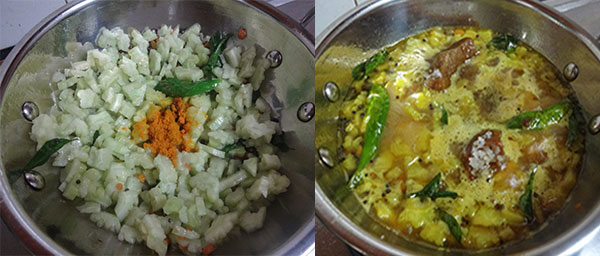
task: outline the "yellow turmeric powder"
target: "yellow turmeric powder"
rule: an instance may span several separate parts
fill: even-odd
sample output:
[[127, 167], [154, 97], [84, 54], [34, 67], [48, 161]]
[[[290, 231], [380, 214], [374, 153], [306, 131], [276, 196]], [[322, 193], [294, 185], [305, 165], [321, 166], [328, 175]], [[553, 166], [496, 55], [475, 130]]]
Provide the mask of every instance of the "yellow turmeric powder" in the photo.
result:
[[183, 151], [191, 152], [195, 146], [189, 134], [196, 124], [193, 122], [188, 122], [186, 117], [189, 104], [185, 103], [182, 98], [175, 97], [169, 108], [162, 109], [155, 106], [151, 108], [147, 114], [147, 118], [135, 124], [132, 133], [134, 142], [138, 143], [145, 142], [143, 145], [144, 148], [150, 148], [155, 155], [160, 154], [168, 157], [172, 162], [175, 167], [177, 166], [176, 159], [178, 152]]

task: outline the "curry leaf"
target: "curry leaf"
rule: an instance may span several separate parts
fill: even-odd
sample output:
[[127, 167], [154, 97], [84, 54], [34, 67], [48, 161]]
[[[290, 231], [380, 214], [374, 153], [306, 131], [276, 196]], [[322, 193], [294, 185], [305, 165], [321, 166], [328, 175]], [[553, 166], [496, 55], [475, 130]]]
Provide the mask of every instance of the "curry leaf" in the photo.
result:
[[158, 83], [154, 89], [162, 92], [166, 95], [172, 97], [188, 97], [203, 93], [208, 92], [212, 90], [217, 87], [221, 80], [218, 79], [214, 80], [207, 80], [196, 82], [183, 81], [175, 78], [166, 78]]
[[514, 37], [512, 35], [508, 34], [505, 33], [495, 37], [490, 41], [490, 44], [497, 49], [507, 51], [505, 52], [510, 53], [514, 52], [518, 43], [518, 40]]
[[424, 199], [427, 197], [432, 197], [437, 191], [438, 193], [439, 186], [441, 179], [441, 173], [438, 173], [423, 189], [417, 192], [413, 193], [409, 195], [409, 198], [420, 197], [418, 198]]
[[525, 214], [529, 222], [533, 219], [533, 202], [532, 198], [533, 190], [533, 184], [534, 178], [537, 168], [531, 172], [524, 194], [520, 196], [519, 201], [519, 206], [521, 209]]
[[439, 186], [441, 182], [441, 173], [438, 173], [423, 189], [417, 192], [413, 193], [409, 195], [409, 198], [419, 197], [422, 201], [423, 200], [428, 197], [434, 200], [438, 198], [446, 197], [450, 197], [454, 199], [459, 195], [455, 192], [447, 191], [443, 190], [441, 191], [439, 190]]
[[209, 41], [209, 46], [211, 53], [209, 59], [207, 63], [203, 68], [203, 69], [208, 77], [212, 77], [212, 69], [217, 66], [220, 60], [219, 57], [224, 49], [226, 45], [228, 40], [233, 34], [225, 34], [217, 30], [211, 37]]
[[462, 241], [462, 231], [459, 224], [458, 223], [454, 217], [445, 211], [441, 209], [438, 209], [438, 215], [442, 221], [444, 221], [447, 225], [451, 233], [460, 244]]
[[442, 124], [443, 125], [447, 125], [448, 123], [448, 115], [447, 111], [443, 105], [442, 104], [441, 109], [442, 115], [440, 119], [440, 121]]
[[25, 171], [30, 170], [34, 168], [42, 165], [56, 152], [68, 143], [73, 140], [67, 139], [60, 139], [56, 138], [45, 142], [43, 146], [39, 149], [33, 157], [25, 166], [22, 170]]
[[455, 192], [449, 191], [438, 191], [431, 196], [432, 200], [435, 200], [436, 198], [449, 197], [454, 199], [459, 195]]
[[352, 71], [352, 76], [354, 80], [360, 80], [364, 78], [370, 73], [378, 66], [384, 62], [389, 53], [385, 50], [382, 50], [377, 53], [366, 61], [356, 66]]
[[223, 151], [227, 154], [230, 151], [238, 146], [238, 143], [237, 142], [229, 145], [227, 145], [221, 150]]
[[100, 134], [99, 130], [96, 130], [93, 135], [93, 139], [91, 144], [92, 146], [96, 143], [95, 142], [99, 136]]

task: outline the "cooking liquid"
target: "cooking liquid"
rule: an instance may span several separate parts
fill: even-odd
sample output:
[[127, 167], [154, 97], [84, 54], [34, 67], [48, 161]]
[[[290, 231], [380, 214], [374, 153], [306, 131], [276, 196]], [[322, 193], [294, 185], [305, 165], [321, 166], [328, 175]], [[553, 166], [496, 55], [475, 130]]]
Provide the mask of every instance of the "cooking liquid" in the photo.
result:
[[[512, 54], [487, 46], [494, 33], [489, 30], [470, 28], [443, 28], [437, 27], [402, 41], [388, 49], [390, 53], [388, 59], [369, 75], [368, 80], [353, 82], [354, 92], [344, 105], [341, 117], [347, 119], [342, 147], [345, 159], [342, 164], [351, 174], [360, 156], [366, 124], [364, 117], [366, 98], [370, 84], [384, 84], [388, 92], [390, 107], [383, 136], [375, 158], [365, 169], [368, 174], [354, 191], [360, 202], [371, 215], [390, 229], [415, 239], [446, 247], [486, 248], [496, 246], [523, 237], [546, 221], [548, 217], [561, 208], [576, 180], [583, 147], [583, 135], [570, 148], [566, 146], [568, 134], [568, 115], [558, 123], [542, 130], [530, 131], [506, 128], [505, 122], [520, 113], [543, 109], [566, 100], [572, 90], [561, 82], [554, 67], [542, 56], [521, 42]], [[475, 135], [486, 129], [500, 130], [505, 162], [498, 171], [486, 171], [474, 179], [470, 178], [461, 159], [461, 153]], [[423, 85], [427, 76], [438, 75], [435, 71], [429, 74], [430, 58], [466, 36], [473, 39], [479, 53], [462, 65], [451, 77], [451, 86], [442, 92], [429, 89]], [[438, 174], [442, 173], [442, 189], [459, 193], [457, 198], [439, 198], [434, 201], [430, 199], [409, 198], [409, 194], [419, 191]], [[533, 187], [534, 195], [533, 202], [535, 219], [529, 224], [518, 203], [533, 169], [537, 169]], [[463, 239], [459, 242], [453, 237], [446, 224], [438, 216], [437, 209], [442, 209], [454, 216], [461, 228]], [[442, 108], [448, 113], [448, 124], [441, 124]]]

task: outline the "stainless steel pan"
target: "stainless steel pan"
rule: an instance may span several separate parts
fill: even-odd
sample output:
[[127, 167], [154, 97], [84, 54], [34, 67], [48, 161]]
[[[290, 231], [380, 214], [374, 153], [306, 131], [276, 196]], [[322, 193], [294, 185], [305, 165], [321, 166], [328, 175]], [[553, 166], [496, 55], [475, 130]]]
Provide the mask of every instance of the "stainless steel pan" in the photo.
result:
[[65, 59], [65, 43], [70, 41], [93, 42], [99, 29], [103, 26], [110, 28], [117, 26], [141, 29], [147, 26], [157, 28], [162, 24], [179, 25], [184, 28], [198, 22], [205, 34], [212, 34], [215, 30], [236, 31], [241, 27], [247, 28], [248, 36], [243, 43], [258, 44], [258, 56], [264, 57], [270, 51], [277, 50], [283, 57], [281, 65], [268, 71], [267, 80], [263, 86], [271, 89], [267, 99], [279, 115], [285, 141], [291, 149], [280, 154], [284, 167], [283, 172], [291, 179], [291, 185], [287, 192], [276, 199], [268, 210], [264, 228], [251, 234], [244, 233], [221, 246], [215, 253], [220, 254], [249, 254], [302, 255], [314, 249], [314, 173], [312, 169], [314, 150], [314, 121], [302, 122], [296, 117], [304, 117], [304, 111], [311, 108], [300, 108], [301, 104], [314, 101], [314, 38], [292, 19], [263, 2], [250, 0], [246, 1], [88, 1], [74, 2], [56, 11], [31, 30], [14, 49], [2, 65], [0, 72], [0, 203], [2, 218], [34, 254], [64, 255], [69, 254], [140, 254], [148, 255], [154, 253], [142, 244], [131, 245], [119, 242], [115, 234], [96, 227], [86, 215], [78, 213], [74, 206], [82, 203], [62, 199], [57, 189], [59, 170], [48, 165], [36, 169], [45, 177], [46, 185], [42, 191], [34, 191], [26, 185], [22, 177], [10, 184], [7, 175], [22, 166], [35, 153], [35, 147], [28, 134], [32, 126], [21, 115], [21, 105], [27, 101], [35, 102], [41, 112], [47, 111], [52, 104], [51, 89], [48, 85], [52, 74], [70, 64]]
[[[507, 244], [501, 247], [477, 252], [461, 250], [451, 250], [445, 253], [456, 254], [500, 254], [553, 255], [574, 253], [600, 230], [600, 187], [600, 135], [594, 135], [599, 128], [597, 115], [600, 111], [600, 48], [593, 38], [575, 24], [554, 11], [537, 2], [526, 0], [499, 1], [495, 0], [462, 0], [450, 1], [442, 0], [400, 1], [385, 0], [369, 2], [343, 16], [321, 34], [317, 39], [316, 88], [316, 161], [316, 209], [318, 217], [340, 237], [359, 251], [372, 255], [397, 254], [441, 254], [441, 251], [427, 244], [411, 242], [391, 232], [368, 216], [354, 197], [334, 198], [334, 191], [347, 182], [347, 177], [336, 162], [336, 149], [339, 142], [336, 134], [337, 116], [341, 108], [341, 99], [351, 82], [351, 68], [379, 49], [434, 26], [479, 26], [501, 32], [509, 32], [530, 45], [545, 56], [562, 71], [565, 66], [565, 76], [574, 79], [571, 83], [582, 106], [586, 120], [590, 121], [589, 131], [586, 137], [586, 154], [578, 182], [562, 211], [548, 222], [547, 226], [527, 239]], [[578, 210], [573, 206], [579, 202], [583, 206]], [[577, 67], [578, 75], [575, 79], [576, 73], [573, 64]]]

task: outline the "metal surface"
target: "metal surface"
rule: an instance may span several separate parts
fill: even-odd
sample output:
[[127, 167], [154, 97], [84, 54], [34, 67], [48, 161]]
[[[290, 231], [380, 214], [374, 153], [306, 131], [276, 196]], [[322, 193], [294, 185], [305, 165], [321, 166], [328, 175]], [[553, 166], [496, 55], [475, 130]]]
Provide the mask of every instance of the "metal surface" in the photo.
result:
[[36, 190], [42, 190], [45, 186], [45, 180], [43, 176], [39, 173], [36, 171], [30, 170], [24, 172], [24, 178], [26, 183], [31, 187]]
[[[369, 2], [344, 15], [318, 36], [315, 81], [316, 112], [316, 147], [336, 148], [339, 142], [336, 133], [337, 122], [335, 118], [339, 113], [341, 102], [332, 103], [321, 93], [326, 82], [333, 81], [339, 86], [343, 96], [351, 81], [351, 69], [375, 51], [433, 26], [469, 25], [489, 28], [499, 32], [509, 32], [530, 45], [545, 56], [557, 67], [563, 67], [571, 62], [579, 64], [579, 77], [571, 83], [582, 106], [584, 116], [588, 119], [600, 111], [599, 93], [597, 83], [600, 79], [600, 51], [594, 38], [570, 20], [541, 4], [528, 0], [497, 1], [493, 0], [462, 0], [452, 1], [436, 0], [414, 1], [395, 1], [387, 0]], [[501, 247], [480, 251], [469, 251], [462, 249], [441, 251], [431, 245], [416, 241], [410, 241], [392, 232], [372, 219], [353, 196], [334, 199], [334, 192], [346, 183], [347, 177], [340, 167], [330, 169], [316, 163], [316, 208], [318, 216], [330, 229], [355, 248], [370, 255], [423, 254], [427, 255], [448, 254], [481, 254], [562, 255], [576, 252], [595, 236], [600, 226], [600, 200], [597, 196], [600, 173], [598, 161], [600, 157], [600, 138], [596, 136], [586, 136], [586, 155], [583, 160], [578, 182], [561, 212], [552, 218], [543, 229], [526, 239], [509, 243]], [[576, 209], [578, 202], [582, 207]]]
[[[163, 24], [180, 25], [185, 28], [196, 22], [201, 23], [204, 34], [212, 34], [215, 30], [235, 31], [243, 26], [249, 33], [243, 44], [256, 44], [258, 57], [265, 57], [265, 49], [277, 49], [295, 62], [281, 63], [280, 68], [268, 70], [264, 86], [270, 94], [263, 95], [280, 116], [282, 130], [290, 150], [279, 154], [284, 167], [282, 171], [291, 179], [291, 185], [287, 192], [279, 196], [268, 209], [264, 228], [258, 231], [233, 237], [218, 248], [215, 254], [254, 254], [299, 255], [307, 253], [314, 249], [314, 210], [305, 206], [314, 202], [314, 172], [304, 166], [314, 164], [314, 122], [300, 122], [296, 117], [297, 108], [302, 102], [314, 102], [314, 47], [311, 35], [293, 20], [264, 2], [254, 1], [180, 1], [176, 2], [158, 1], [84, 1], [72, 3], [58, 10], [33, 28], [12, 51], [1, 67], [0, 74], [0, 96], [2, 100], [0, 108], [0, 191], [2, 218], [29, 248], [32, 253], [57, 255], [76, 254], [153, 254], [142, 244], [130, 245], [119, 241], [114, 233], [96, 227], [89, 219], [89, 215], [80, 213], [74, 208], [82, 202], [64, 200], [57, 189], [60, 170], [47, 164], [35, 169], [46, 178], [47, 186], [39, 192], [29, 189], [21, 177], [10, 185], [6, 174], [22, 167], [35, 151], [35, 144], [28, 138], [31, 124], [26, 122], [21, 115], [21, 104], [25, 101], [35, 101], [43, 114], [53, 105], [50, 83], [51, 76], [55, 71], [63, 69], [82, 56], [67, 56], [63, 46], [70, 41], [93, 41], [100, 27], [158, 27]], [[174, 250], [168, 253], [178, 253]]]
[[600, 114], [596, 115], [590, 119], [588, 127], [589, 131], [592, 135], [596, 135], [596, 134], [600, 133]]
[[269, 52], [268, 52], [266, 56], [266, 59], [270, 61], [270, 67], [272, 68], [276, 68], [280, 66], [283, 60], [283, 57], [281, 53], [277, 50], [273, 50]]
[[329, 101], [334, 102], [338, 100], [339, 98], [339, 89], [337, 85], [333, 82], [329, 81], [331, 82], [327, 82], [323, 88], [323, 93], [324, 95]]
[[330, 151], [324, 148], [319, 148], [318, 151], [319, 159], [322, 164], [327, 167], [332, 168], [336, 165], [335, 164], [330, 152]]
[[577, 77], [579, 73], [579, 69], [577, 65], [576, 64], [571, 62], [566, 65], [563, 72], [563, 75], [566, 80], [570, 82], [574, 81]]
[[26, 120], [31, 122], [34, 119], [39, 115], [39, 110], [36, 104], [32, 102], [29, 101], [22, 103], [21, 112], [22, 115]]
[[297, 117], [300, 121], [304, 122], [308, 122], [312, 120], [315, 114], [315, 105], [311, 102], [305, 102], [298, 108]]

